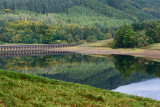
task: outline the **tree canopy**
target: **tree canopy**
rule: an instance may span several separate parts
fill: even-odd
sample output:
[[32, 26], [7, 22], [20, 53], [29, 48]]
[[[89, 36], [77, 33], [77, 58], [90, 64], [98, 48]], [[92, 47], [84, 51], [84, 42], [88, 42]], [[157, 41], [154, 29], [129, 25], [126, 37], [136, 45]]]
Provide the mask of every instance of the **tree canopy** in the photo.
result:
[[116, 32], [114, 40], [114, 46], [112, 47], [117, 48], [127, 48], [134, 47], [135, 41], [135, 36], [134, 38], [135, 33], [132, 28], [132, 27], [128, 25], [125, 25], [122, 27], [117, 31]]

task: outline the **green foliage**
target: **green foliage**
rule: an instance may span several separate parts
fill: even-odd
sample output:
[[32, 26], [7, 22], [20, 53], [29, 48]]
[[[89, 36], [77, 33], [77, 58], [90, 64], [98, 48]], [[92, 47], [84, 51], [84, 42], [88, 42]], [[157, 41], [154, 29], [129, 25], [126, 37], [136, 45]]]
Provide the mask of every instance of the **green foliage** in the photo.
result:
[[132, 26], [134, 31], [143, 30], [145, 27], [145, 23], [133, 23]]
[[[114, 0], [59, 0], [46, 0], [48, 1], [40, 0], [22, 0], [24, 1], [18, 0], [0, 0], [0, 41], [4, 42], [15, 43], [72, 43], [76, 42], [89, 41], [93, 42], [97, 40], [102, 40], [110, 37], [109, 33], [114, 37], [114, 31], [125, 24], [130, 24], [134, 22], [145, 21], [150, 20], [154, 20], [159, 17], [158, 11], [160, 10], [159, 5], [159, 1], [155, 0], [151, 1], [141, 0], [140, 2], [136, 0], [118, 0], [120, 1]], [[34, 26], [32, 29], [28, 29], [24, 32], [24, 29], [11, 29], [16, 31], [6, 31], [5, 27], [9, 25], [6, 24], [9, 22], [15, 23], [15, 21], [35, 21], [41, 24], [46, 27], [46, 26], [50, 26], [53, 31], [52, 26], [58, 26], [55, 32], [49, 31], [43, 30], [45, 31], [36, 32], [36, 30], [31, 30], [33, 29], [37, 29], [38, 26]], [[155, 30], [152, 28], [145, 34], [150, 40], [145, 42], [149, 43], [154, 43], [156, 38], [155, 37]], [[144, 23], [137, 23], [132, 26], [135, 31], [142, 29], [141, 30], [145, 28]], [[71, 25], [78, 26], [75, 31], [67, 28], [61, 27], [67, 25]], [[126, 42], [130, 37], [125, 35], [125, 39], [123, 42], [125, 45], [125, 47], [129, 47], [126, 45], [134, 45], [130, 42]], [[23, 30], [23, 32], [18, 32], [17, 34], [17, 30]], [[92, 27], [97, 29], [90, 30]], [[40, 27], [41, 30], [46, 28]], [[24, 26], [18, 26], [23, 28]], [[86, 30], [82, 30], [83, 27]], [[152, 9], [148, 7], [153, 7]], [[72, 32], [68, 32], [68, 30]], [[142, 43], [137, 42], [140, 44]]]
[[156, 30], [155, 33], [156, 31], [156, 36], [157, 42], [160, 42], [160, 25], [158, 25], [155, 30]]
[[135, 41], [134, 37], [135, 33], [133, 30], [134, 29], [129, 28], [131, 29], [126, 30], [124, 37], [123, 35], [123, 40], [122, 41], [123, 47], [127, 48], [132, 47], [134, 47]]
[[150, 37], [146, 36], [146, 34], [144, 30], [140, 31], [137, 31], [135, 35], [136, 41], [136, 45], [134, 46], [139, 47], [143, 47], [149, 45], [149, 38]]
[[[127, 31], [127, 25], [125, 29], [125, 26], [124, 29], [120, 28], [116, 33], [116, 35], [114, 41], [114, 47], [127, 47], [127, 45], [130, 47], [143, 47], [149, 45], [149, 44], [158, 43], [160, 42], [160, 38], [159, 34], [160, 28], [159, 21], [151, 21], [147, 22], [139, 23], [134, 23], [132, 24], [133, 30]], [[127, 36], [129, 35], [133, 35], [135, 36]], [[124, 46], [121, 45], [126, 45]], [[135, 30], [135, 34], [134, 33]], [[129, 29], [129, 26], [128, 27]]]
[[160, 2], [159, 4], [160, 1], [158, 0], [135, 0], [131, 2], [133, 5], [139, 9], [143, 10], [143, 11], [148, 13], [152, 15], [153, 16], [158, 17], [156, 18], [160, 18], [160, 13], [159, 15], [160, 7]]
[[[135, 0], [127, 1], [129, 0], [118, 0], [120, 1], [114, 0], [106, 0], [108, 1], [102, 0], [71, 0], [73, 1], [67, 0], [46, 0], [48, 1], [40, 0], [22, 0], [24, 1], [18, 0], [1, 0], [0, 3], [0, 9], [7, 9], [6, 12], [10, 12], [10, 10], [8, 9], [15, 10], [28, 10], [33, 11], [44, 14], [47, 13], [59, 13], [66, 12], [68, 9], [73, 7], [74, 6], [82, 6], [86, 8], [89, 8], [99, 13], [109, 17], [113, 17], [117, 19], [127, 19], [135, 21], [142, 21], [150, 19], [154, 19], [160, 17], [158, 13], [159, 9], [160, 11], [159, 1], [157, 0], [152, 0], [154, 1], [148, 0], [150, 1], [143, 0], [139, 1]], [[87, 12], [83, 11], [81, 12], [85, 13]], [[151, 6], [152, 8], [152, 9], [150, 8]], [[67, 20], [70, 21], [70, 20], [71, 19]]]
[[[138, 9], [135, 5], [135, 4], [139, 4], [138, 0], [136, 3], [135, 0], [127, 1], [129, 0], [117, 0], [119, 1], [115, 0], [108, 0], [108, 4], [115, 8], [127, 13], [133, 16], [133, 19], [136, 21], [142, 21], [150, 19], [154, 19], [152, 15], [149, 14], [142, 9]], [[158, 0], [157, 2], [159, 2]]]
[[70, 24], [74, 24], [82, 26], [86, 26], [90, 27], [95, 26], [101, 28], [101, 31], [102, 29], [105, 33], [110, 31], [108, 30], [112, 30], [121, 26], [125, 23], [128, 24], [132, 23], [133, 21], [129, 19], [120, 19], [108, 17], [93, 10], [92, 9], [80, 6], [75, 6], [73, 7], [68, 9], [67, 12], [59, 13], [52, 13], [44, 14], [44, 15], [39, 13], [39, 14], [34, 12], [26, 11], [17, 11], [19, 10], [12, 11], [12, 9], [10, 13], [3, 12], [6, 10], [1, 10], [0, 19], [1, 25], [3, 25], [8, 22], [11, 22], [19, 20], [28, 21], [37, 21], [43, 24], [54, 25], [61, 25]]
[[0, 45], [5, 43], [1, 41], [0, 40]]
[[154, 29], [149, 28], [149, 30], [148, 28], [145, 35], [149, 38], [148, 42], [151, 44], [152, 44], [157, 42], [157, 39], [156, 34]]
[[53, 43], [51, 44], [58, 43], [72, 43], [79, 42], [87, 40], [88, 41], [95, 41], [104, 39], [104, 33], [101, 32], [99, 28], [93, 27], [87, 27], [75, 25], [70, 25], [54, 26], [44, 24], [40, 23], [37, 21], [17, 21], [15, 22], [9, 22], [2, 28], [4, 29], [0, 34], [0, 40], [4, 42], [15, 43], [24, 43], [28, 44], [35, 43], [41, 43], [48, 44]]
[[87, 42], [95, 42], [96, 41], [96, 37], [95, 36], [91, 36], [87, 38]]
[[134, 47], [135, 43], [135, 38], [134, 37], [135, 33], [132, 28], [131, 26], [125, 25], [119, 29], [116, 33], [114, 40], [113, 47], [116, 48], [125, 48]]

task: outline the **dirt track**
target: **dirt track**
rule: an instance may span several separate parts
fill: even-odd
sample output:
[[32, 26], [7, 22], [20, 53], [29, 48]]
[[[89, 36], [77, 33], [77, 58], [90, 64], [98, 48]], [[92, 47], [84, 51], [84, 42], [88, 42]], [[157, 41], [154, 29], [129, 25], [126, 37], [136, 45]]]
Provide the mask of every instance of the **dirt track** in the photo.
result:
[[160, 59], [160, 50], [156, 50], [140, 49], [135, 49], [137, 50], [131, 49], [112, 49], [97, 47], [98, 48], [92, 47], [72, 47], [68, 48], [59, 48], [55, 50], [64, 51], [69, 51], [78, 53], [87, 54], [112, 54], [127, 55], [132, 55], [144, 57], [151, 58]]

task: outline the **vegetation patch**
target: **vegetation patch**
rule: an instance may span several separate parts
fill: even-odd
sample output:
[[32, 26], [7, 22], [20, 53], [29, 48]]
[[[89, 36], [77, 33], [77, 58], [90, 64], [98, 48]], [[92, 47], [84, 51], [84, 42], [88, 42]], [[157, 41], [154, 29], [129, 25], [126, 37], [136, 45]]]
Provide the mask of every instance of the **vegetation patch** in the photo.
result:
[[105, 40], [99, 41], [92, 43], [87, 43], [80, 45], [83, 47], [103, 47], [112, 48], [113, 40], [114, 39], [109, 39]]
[[46, 78], [30, 75], [23, 74], [12, 72], [1, 70], [0, 71], [0, 96], [1, 102], [0, 104], [6, 106], [6, 107], [13, 106], [54, 106], [95, 106], [99, 107], [108, 106], [114, 106], [116, 107], [124, 105], [127, 106], [135, 106], [135, 105], [140, 107], [151, 106], [159, 106], [160, 102], [147, 98], [143, 98], [135, 96], [132, 96], [115, 92], [110, 91], [96, 88], [89, 86], [71, 83], [64, 82]]
[[0, 45], [5, 44], [4, 42], [0, 41]]
[[144, 47], [146, 49], [151, 49], [160, 50], [160, 43], [156, 43], [158, 44], [154, 44]]

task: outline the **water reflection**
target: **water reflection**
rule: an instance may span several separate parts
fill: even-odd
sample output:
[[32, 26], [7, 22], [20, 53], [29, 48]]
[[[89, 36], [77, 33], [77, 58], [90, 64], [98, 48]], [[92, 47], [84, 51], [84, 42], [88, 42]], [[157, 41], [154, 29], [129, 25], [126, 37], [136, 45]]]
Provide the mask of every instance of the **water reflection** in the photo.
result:
[[160, 79], [156, 78], [158, 79], [151, 79], [146, 81], [135, 83], [134, 83], [127, 85], [121, 86], [114, 90], [113, 91], [124, 93], [132, 95], [140, 96], [145, 97], [151, 98], [156, 100], [160, 100], [160, 86], [159, 82], [160, 84]]
[[160, 76], [160, 71], [159, 73], [160, 67], [160, 63], [158, 62], [151, 61], [141, 58], [137, 58], [130, 56], [123, 56], [115, 55], [103, 58], [77, 54], [66, 54], [60, 55], [56, 54], [58, 55], [40, 56], [36, 56], [14, 57], [10, 57], [0, 58], [0, 69], [3, 69], [13, 71], [17, 71], [19, 72], [33, 74], [42, 76], [55, 79], [72, 82], [90, 85], [93, 86], [100, 88], [109, 89], [111, 90], [123, 85], [142, 81]]
[[124, 56], [114, 55], [113, 57], [115, 65], [119, 72], [123, 75], [125, 76], [123, 77], [129, 77], [133, 75], [134, 73], [138, 73], [151, 75], [155, 75], [156, 77], [160, 77], [160, 62], [152, 61], [146, 59], [130, 56]]
[[70, 53], [70, 54], [74, 52], [65, 51], [61, 51], [49, 50], [16, 50], [14, 51], [0, 51], [0, 58], [9, 57], [18, 57], [31, 56], [35, 56], [50, 55], [57, 55]]

